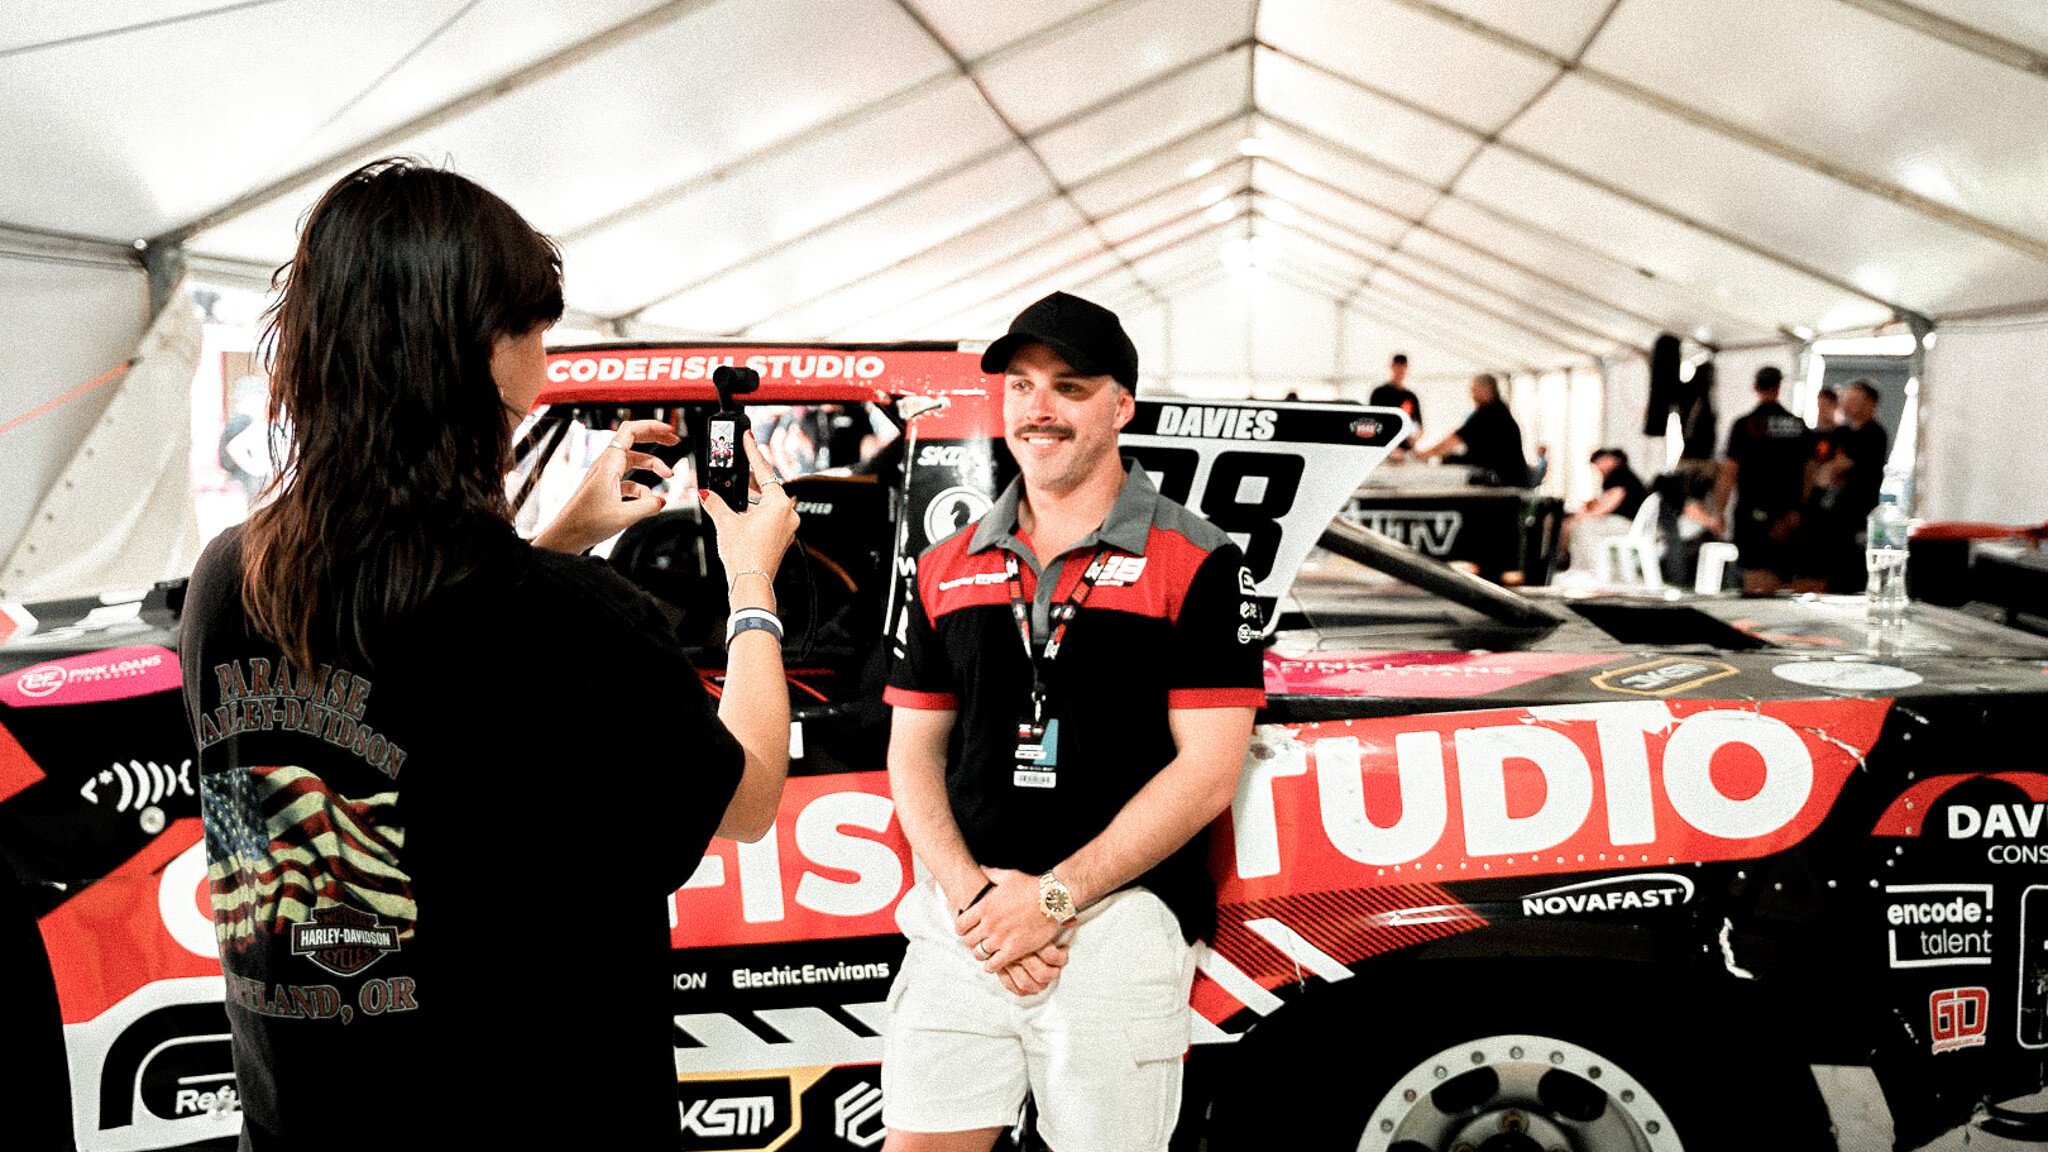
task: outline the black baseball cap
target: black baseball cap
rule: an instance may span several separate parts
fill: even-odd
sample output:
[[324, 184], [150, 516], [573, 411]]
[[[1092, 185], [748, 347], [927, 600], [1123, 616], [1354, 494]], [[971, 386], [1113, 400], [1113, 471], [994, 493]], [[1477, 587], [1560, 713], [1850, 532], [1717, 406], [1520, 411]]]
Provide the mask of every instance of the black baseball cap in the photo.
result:
[[981, 368], [984, 373], [1004, 373], [1018, 348], [1028, 343], [1044, 343], [1060, 355], [1076, 372], [1089, 376], [1107, 375], [1135, 393], [1138, 376], [1138, 353], [1115, 313], [1099, 305], [1064, 292], [1055, 292], [1026, 307], [1012, 322], [1006, 334], [990, 344], [982, 355]]

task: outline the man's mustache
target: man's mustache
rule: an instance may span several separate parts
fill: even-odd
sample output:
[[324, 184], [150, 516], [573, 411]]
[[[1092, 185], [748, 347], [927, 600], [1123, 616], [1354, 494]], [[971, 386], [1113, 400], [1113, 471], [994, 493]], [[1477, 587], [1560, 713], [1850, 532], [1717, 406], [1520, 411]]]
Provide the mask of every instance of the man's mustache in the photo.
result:
[[1020, 438], [1026, 435], [1037, 435], [1071, 439], [1075, 437], [1075, 430], [1070, 426], [1051, 424], [1014, 425], [1010, 431], [1010, 436]]

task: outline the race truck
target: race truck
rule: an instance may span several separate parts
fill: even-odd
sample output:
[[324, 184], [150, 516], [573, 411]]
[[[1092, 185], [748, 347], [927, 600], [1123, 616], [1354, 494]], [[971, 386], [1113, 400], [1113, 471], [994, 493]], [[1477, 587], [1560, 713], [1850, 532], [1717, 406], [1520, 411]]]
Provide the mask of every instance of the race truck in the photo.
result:
[[[1126, 454], [1243, 545], [1256, 587], [1268, 696], [1234, 803], [1213, 831], [1221, 926], [1201, 949], [1177, 1148], [1615, 1152], [1922, 1147], [2039, 1140], [2048, 1037], [2048, 775], [2031, 752], [2048, 691], [2048, 642], [1954, 610], [1920, 606], [1902, 626], [1866, 627], [1860, 604], [1840, 599], [1628, 598], [1511, 590], [1452, 568], [1337, 514], [1405, 428], [1399, 412], [1334, 404], [1145, 399], [1123, 435]], [[805, 520], [778, 580], [793, 717], [792, 768], [776, 829], [754, 844], [717, 841], [670, 905], [678, 1126], [692, 1149], [868, 1149], [882, 1142], [879, 1033], [904, 945], [891, 916], [914, 871], [887, 788], [881, 679], [921, 551], [976, 520], [1014, 471], [1001, 439], [1000, 394], [970, 345], [612, 345], [551, 352], [550, 387], [517, 436], [519, 523], [539, 524], [622, 419], [668, 419], [682, 434], [668, 508], [612, 541], [606, 559], [680, 612], [679, 631], [714, 691], [720, 678], [723, 574], [695, 493], [717, 365], [751, 365], [762, 383], [741, 399]], [[239, 1122], [175, 641], [182, 583], [0, 611], [0, 1022], [15, 1068], [7, 1146], [104, 1152], [222, 1144]], [[337, 996], [370, 997], [368, 979], [337, 982]], [[1033, 1146], [1029, 1108], [1007, 1141]]]

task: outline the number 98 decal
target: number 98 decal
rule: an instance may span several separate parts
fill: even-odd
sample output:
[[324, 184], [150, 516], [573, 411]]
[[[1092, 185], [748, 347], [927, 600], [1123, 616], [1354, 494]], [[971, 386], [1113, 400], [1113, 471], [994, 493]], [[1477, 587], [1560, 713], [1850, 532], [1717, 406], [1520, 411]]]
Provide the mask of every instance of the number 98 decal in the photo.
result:
[[1296, 502], [1306, 463], [1299, 454], [1234, 450], [1214, 454], [1199, 498], [1190, 499], [1203, 454], [1189, 447], [1127, 447], [1124, 452], [1147, 470], [1163, 496], [1194, 509], [1241, 543], [1252, 577], [1263, 582], [1273, 572], [1283, 535], [1283, 524]]

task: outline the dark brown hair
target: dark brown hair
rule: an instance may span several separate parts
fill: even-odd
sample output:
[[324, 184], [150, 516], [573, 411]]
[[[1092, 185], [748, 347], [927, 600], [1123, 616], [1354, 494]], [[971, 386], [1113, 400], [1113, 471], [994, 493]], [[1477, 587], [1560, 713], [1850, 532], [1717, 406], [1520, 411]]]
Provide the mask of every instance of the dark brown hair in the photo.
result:
[[242, 541], [243, 604], [257, 631], [306, 669], [321, 655], [369, 666], [375, 636], [469, 569], [484, 529], [502, 531], [512, 515], [503, 484], [511, 456], [504, 404], [490, 372], [491, 353], [500, 337], [520, 337], [559, 318], [563, 308], [559, 251], [500, 198], [461, 176], [404, 159], [382, 159], [351, 172], [323, 194], [304, 222], [295, 256], [273, 279], [280, 296], [265, 317], [264, 341], [271, 374], [270, 420], [290, 435], [277, 447], [275, 498], [250, 515]]

